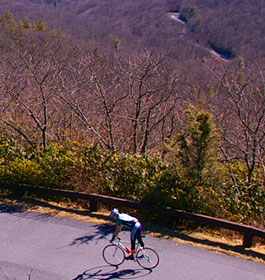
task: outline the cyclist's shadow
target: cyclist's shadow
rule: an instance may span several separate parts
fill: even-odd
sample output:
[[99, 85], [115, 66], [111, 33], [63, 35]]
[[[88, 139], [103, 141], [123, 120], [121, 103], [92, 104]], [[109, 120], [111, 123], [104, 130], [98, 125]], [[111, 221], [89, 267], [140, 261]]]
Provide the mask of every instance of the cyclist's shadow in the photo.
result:
[[93, 268], [87, 270], [73, 279], [71, 280], [82, 280], [95, 279], [102, 280], [121, 279], [135, 279], [143, 277], [153, 272], [151, 271], [153, 270], [143, 269], [128, 269], [120, 270], [118, 266], [113, 266], [108, 265], [104, 266], [100, 266]]

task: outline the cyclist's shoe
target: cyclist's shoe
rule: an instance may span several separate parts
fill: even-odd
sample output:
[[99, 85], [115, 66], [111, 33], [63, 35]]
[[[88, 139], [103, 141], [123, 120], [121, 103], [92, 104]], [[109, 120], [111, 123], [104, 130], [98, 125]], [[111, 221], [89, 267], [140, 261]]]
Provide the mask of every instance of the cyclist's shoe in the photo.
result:
[[135, 255], [132, 254], [130, 255], [124, 258], [127, 260], [135, 260]]
[[131, 254], [127, 257], [125, 258], [128, 260], [135, 260], [135, 256], [136, 250], [135, 249], [133, 250], [128, 249], [130, 248], [126, 248], [126, 251], [130, 253]]

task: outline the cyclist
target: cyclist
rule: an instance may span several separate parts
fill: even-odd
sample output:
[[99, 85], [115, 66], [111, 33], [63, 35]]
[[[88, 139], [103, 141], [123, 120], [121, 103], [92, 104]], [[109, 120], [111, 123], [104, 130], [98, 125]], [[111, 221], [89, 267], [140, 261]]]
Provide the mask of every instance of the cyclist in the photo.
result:
[[141, 246], [144, 247], [144, 244], [142, 240], [142, 226], [138, 219], [127, 214], [123, 213], [119, 213], [118, 209], [115, 208], [111, 210], [110, 215], [112, 217], [116, 220], [116, 227], [112, 237], [109, 242], [113, 242], [119, 233], [122, 229], [124, 227], [130, 230], [131, 232], [131, 249], [127, 248], [127, 249], [130, 254], [128, 258], [129, 259], [134, 259], [134, 255], [136, 252], [135, 246], [136, 240], [137, 239]]

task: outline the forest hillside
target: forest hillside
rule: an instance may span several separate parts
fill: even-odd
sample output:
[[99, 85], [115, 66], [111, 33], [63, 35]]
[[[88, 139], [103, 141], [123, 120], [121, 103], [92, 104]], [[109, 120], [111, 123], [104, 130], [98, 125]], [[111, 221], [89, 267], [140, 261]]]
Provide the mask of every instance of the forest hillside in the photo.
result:
[[265, 6], [263, 0], [180, 0], [114, 0], [110, 1], [102, 0], [14, 0], [10, 1], [0, 0], [0, 13], [12, 12], [17, 20], [27, 17], [32, 21], [43, 19], [50, 27], [60, 29], [82, 39], [92, 38], [105, 45], [111, 46], [115, 40], [119, 39], [119, 47], [129, 51], [146, 48], [150, 50], [158, 50], [168, 54], [173, 58], [180, 60], [191, 60], [211, 55], [212, 49], [222, 54], [225, 58], [232, 59], [236, 57], [244, 57], [246, 61], [257, 62], [264, 60], [265, 32]]
[[216, 1], [144, 0], [89, 0], [22, 0], [8, 1], [0, 0], [0, 124], [0, 183], [70, 189], [79, 191], [100, 193], [214, 216], [265, 228], [265, 131], [264, 12], [263, 1], [245, 0]]

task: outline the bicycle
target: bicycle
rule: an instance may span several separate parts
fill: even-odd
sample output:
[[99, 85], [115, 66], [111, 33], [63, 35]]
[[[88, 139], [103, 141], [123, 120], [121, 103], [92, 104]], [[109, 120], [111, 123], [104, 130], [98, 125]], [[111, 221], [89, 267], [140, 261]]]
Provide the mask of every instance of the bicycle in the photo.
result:
[[[102, 255], [105, 261], [109, 264], [113, 266], [117, 266], [121, 265], [130, 254], [128, 248], [127, 248], [122, 244], [124, 243], [128, 243], [130, 242], [122, 241], [121, 238], [117, 238], [117, 243], [113, 243], [106, 246], [104, 248], [102, 252]], [[136, 252], [134, 260], [135, 261], [142, 267], [146, 269], [152, 269], [156, 267], [159, 263], [159, 256], [155, 250], [151, 248], [147, 247], [142, 248], [138, 242], [136, 245]]]

